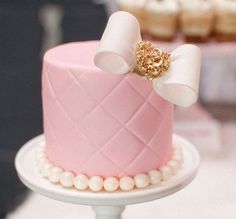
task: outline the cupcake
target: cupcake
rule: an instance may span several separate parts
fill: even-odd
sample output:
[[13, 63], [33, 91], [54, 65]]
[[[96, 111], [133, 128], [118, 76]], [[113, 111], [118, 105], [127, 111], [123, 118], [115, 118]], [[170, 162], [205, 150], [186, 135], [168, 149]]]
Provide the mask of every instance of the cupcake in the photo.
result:
[[236, 40], [236, 1], [234, 0], [220, 0], [216, 1], [216, 20], [215, 27], [216, 39], [219, 41], [229, 41]]
[[120, 10], [129, 12], [130, 13], [134, 15], [138, 20], [140, 24], [141, 31], [144, 32], [146, 31], [145, 13], [145, 6], [148, 1], [149, 0], [117, 0], [117, 3]]
[[154, 37], [158, 40], [167, 40], [167, 41], [171, 40], [175, 37], [177, 28], [178, 17], [179, 13], [179, 5], [177, 1], [171, 0], [149, 0], [146, 6], [146, 21], [148, 32]]
[[182, 9], [180, 17], [180, 28], [186, 39], [186, 41], [200, 42], [207, 41], [207, 40], [212, 32], [214, 25], [214, 21], [215, 13], [213, 4], [211, 1], [203, 0], [182, 0], [181, 3], [181, 9]]

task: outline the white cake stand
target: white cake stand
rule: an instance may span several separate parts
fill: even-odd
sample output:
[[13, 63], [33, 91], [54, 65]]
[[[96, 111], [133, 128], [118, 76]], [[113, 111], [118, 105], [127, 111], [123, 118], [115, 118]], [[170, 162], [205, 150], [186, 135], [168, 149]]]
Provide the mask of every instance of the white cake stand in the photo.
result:
[[184, 187], [192, 181], [195, 176], [199, 166], [200, 158], [198, 153], [194, 146], [180, 136], [174, 135], [173, 138], [174, 144], [183, 145], [183, 154], [184, 162], [182, 167], [178, 174], [174, 176], [169, 180], [166, 181], [159, 186], [151, 186], [145, 189], [135, 190], [128, 192], [117, 192], [113, 193], [103, 192], [96, 193], [87, 191], [85, 192], [81, 192], [74, 189], [66, 189], [58, 185], [51, 184], [48, 180], [43, 178], [37, 170], [34, 159], [35, 157], [35, 150], [41, 141], [44, 141], [44, 135], [37, 136], [25, 144], [18, 152], [15, 159], [15, 166], [20, 179], [24, 184], [32, 190], [53, 199], [76, 204], [93, 206], [92, 207], [96, 214], [96, 219], [120, 219], [125, 206], [128, 205], [146, 202], [162, 198], [176, 192]]

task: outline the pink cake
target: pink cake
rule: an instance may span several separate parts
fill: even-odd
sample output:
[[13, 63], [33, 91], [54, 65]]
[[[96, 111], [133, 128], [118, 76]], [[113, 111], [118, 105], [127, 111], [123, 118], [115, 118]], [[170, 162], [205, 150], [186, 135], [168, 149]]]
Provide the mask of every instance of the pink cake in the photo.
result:
[[181, 168], [183, 161], [182, 146], [172, 142], [173, 104], [184, 107], [190, 106], [197, 101], [201, 60], [200, 49], [193, 45], [182, 45], [170, 53], [164, 51], [148, 42], [142, 41], [139, 24], [137, 20], [132, 14], [120, 11], [111, 15], [100, 41], [78, 42], [61, 45], [50, 50], [45, 54], [43, 62], [42, 86], [44, 129], [45, 140], [41, 141], [37, 149], [35, 158], [39, 172], [52, 183], [61, 185], [66, 188], [73, 188], [80, 191], [105, 192], [127, 191], [146, 188], [151, 185], [160, 187], [164, 181], [171, 179]]
[[106, 177], [113, 176], [119, 178], [125, 176], [133, 176], [143, 173], [147, 173], [151, 170], [157, 169], [166, 164], [170, 159], [172, 155], [172, 140], [173, 104], [165, 100], [154, 92], [151, 82], [133, 73], [118, 75], [103, 72], [93, 64], [93, 58], [98, 45], [97, 41], [64, 44], [50, 50], [45, 54], [43, 64], [42, 86], [44, 125], [44, 130], [46, 141], [46, 156], [50, 162], [66, 171], [72, 171], [75, 175], [84, 174], [89, 177], [96, 176]]

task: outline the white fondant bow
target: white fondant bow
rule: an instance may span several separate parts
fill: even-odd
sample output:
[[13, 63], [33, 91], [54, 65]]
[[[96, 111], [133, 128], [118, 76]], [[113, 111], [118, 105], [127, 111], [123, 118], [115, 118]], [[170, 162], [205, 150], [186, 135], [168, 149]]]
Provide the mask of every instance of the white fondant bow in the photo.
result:
[[[116, 74], [123, 74], [132, 71], [136, 65], [136, 48], [138, 43], [141, 42], [140, 28], [137, 19], [129, 13], [120, 11], [115, 13], [110, 17], [99, 46], [94, 58], [95, 65], [104, 71]], [[160, 77], [153, 80], [153, 89], [161, 96], [174, 104], [181, 106], [189, 106], [197, 101], [198, 95], [200, 70], [201, 64], [201, 53], [199, 48], [190, 44], [186, 44], [177, 48], [171, 52], [169, 69]]]

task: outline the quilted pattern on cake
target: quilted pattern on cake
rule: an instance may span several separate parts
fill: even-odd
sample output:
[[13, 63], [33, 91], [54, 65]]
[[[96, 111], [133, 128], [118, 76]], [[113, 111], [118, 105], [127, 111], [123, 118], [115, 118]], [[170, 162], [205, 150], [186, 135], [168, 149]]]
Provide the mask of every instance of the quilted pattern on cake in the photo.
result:
[[120, 75], [113, 75], [101, 72], [98, 74], [86, 72], [86, 70], [82, 72], [72, 68], [67, 68], [62, 70], [51, 64], [45, 63], [43, 71], [43, 93], [44, 125], [47, 147], [47, 153], [50, 160], [57, 165], [76, 173], [84, 173], [88, 175], [115, 176], [133, 175], [156, 168], [165, 163], [169, 158], [171, 154], [171, 135], [173, 106], [157, 95], [152, 89], [151, 82], [143, 79], [134, 74]]

